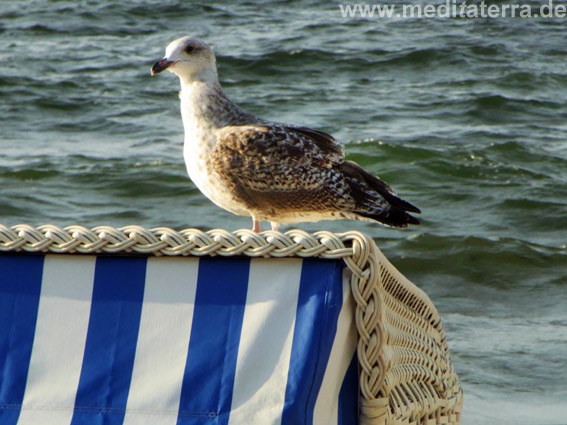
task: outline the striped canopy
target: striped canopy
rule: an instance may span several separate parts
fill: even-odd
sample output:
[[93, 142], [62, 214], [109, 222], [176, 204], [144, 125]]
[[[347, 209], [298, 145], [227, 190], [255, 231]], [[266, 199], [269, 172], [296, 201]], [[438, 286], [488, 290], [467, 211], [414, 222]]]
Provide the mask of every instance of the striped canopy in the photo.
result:
[[0, 425], [120, 425], [157, 425], [332, 424], [353, 425], [357, 423], [358, 391], [354, 305], [343, 260], [301, 259], [253, 259], [241, 257], [172, 258], [115, 256], [0, 254]]

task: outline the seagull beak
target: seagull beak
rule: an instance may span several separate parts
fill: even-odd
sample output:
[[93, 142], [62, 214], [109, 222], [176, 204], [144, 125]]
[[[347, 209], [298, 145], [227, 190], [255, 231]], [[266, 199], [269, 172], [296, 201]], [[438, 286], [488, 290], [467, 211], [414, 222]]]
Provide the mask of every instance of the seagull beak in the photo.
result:
[[153, 64], [152, 68], [151, 69], [151, 75], [154, 75], [159, 73], [163, 71], [173, 64], [175, 62], [171, 61], [170, 61], [165, 58]]

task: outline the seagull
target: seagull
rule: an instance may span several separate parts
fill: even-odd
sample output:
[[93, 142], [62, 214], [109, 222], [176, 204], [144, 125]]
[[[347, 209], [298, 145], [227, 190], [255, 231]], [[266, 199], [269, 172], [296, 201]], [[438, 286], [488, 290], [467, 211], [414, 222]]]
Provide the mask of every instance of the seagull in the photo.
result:
[[285, 224], [341, 218], [378, 222], [390, 227], [403, 228], [411, 224], [419, 224], [419, 220], [408, 213], [420, 213], [419, 209], [410, 203], [399, 198], [390, 186], [354, 162], [346, 160], [343, 146], [332, 136], [322, 131], [300, 126], [265, 120], [246, 112], [231, 101], [223, 91], [219, 82], [214, 52], [206, 43], [192, 36], [186, 36], [173, 41], [167, 46], [165, 57], [153, 64], [150, 74], [154, 75], [166, 70], [178, 75], [181, 84], [180, 99], [182, 120], [184, 127], [184, 158], [189, 176], [200, 191], [216, 205], [237, 215], [250, 216], [253, 221], [253, 231], [261, 232], [261, 221], [271, 221], [272, 230], [277, 231], [280, 224]]

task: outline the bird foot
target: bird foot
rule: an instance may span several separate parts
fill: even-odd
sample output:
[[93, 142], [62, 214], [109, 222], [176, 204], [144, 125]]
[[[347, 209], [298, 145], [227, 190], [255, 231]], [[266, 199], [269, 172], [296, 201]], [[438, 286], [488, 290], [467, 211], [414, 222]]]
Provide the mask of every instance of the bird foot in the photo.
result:
[[279, 223], [275, 222], [271, 222], [271, 227], [273, 231], [279, 231]]
[[259, 221], [254, 218], [253, 219], [253, 225], [252, 230], [257, 233], [261, 232], [261, 225]]

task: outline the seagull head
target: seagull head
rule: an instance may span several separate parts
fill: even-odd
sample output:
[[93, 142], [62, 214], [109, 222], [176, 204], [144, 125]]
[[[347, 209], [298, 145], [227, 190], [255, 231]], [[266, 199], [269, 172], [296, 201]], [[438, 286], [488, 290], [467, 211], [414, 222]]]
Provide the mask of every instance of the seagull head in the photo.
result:
[[151, 69], [151, 74], [154, 75], [163, 71], [167, 70], [179, 76], [183, 83], [189, 83], [195, 80], [217, 80], [216, 61], [214, 54], [210, 47], [202, 41], [192, 36], [186, 36], [173, 41], [167, 46], [165, 57], [154, 64]]

